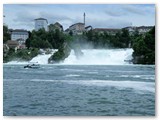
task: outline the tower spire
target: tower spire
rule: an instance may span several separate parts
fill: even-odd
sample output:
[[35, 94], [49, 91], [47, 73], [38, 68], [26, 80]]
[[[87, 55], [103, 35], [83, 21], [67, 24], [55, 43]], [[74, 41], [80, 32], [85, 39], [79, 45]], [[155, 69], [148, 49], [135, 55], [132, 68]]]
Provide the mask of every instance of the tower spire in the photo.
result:
[[85, 24], [85, 12], [84, 14], [84, 26]]

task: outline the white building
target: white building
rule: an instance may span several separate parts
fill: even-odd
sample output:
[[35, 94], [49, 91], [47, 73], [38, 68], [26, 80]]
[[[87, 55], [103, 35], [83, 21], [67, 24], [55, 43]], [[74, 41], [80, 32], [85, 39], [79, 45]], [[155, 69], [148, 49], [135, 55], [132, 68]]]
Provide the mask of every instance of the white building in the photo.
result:
[[143, 34], [150, 31], [153, 27], [154, 26], [139, 26], [141, 27], [137, 27], [138, 32], [141, 34]]
[[94, 29], [93, 30], [93, 31], [101, 34], [108, 33], [106, 34], [114, 35], [119, 32], [121, 32], [121, 29], [115, 28], [96, 28]]
[[15, 41], [20, 40], [21, 40], [21, 44], [23, 42], [24, 44], [26, 40], [29, 36], [29, 34], [27, 30], [19, 29], [14, 29], [16, 30], [12, 30], [11, 33], [11, 40]]
[[142, 26], [138, 27], [134, 26], [131, 26], [123, 28], [128, 30], [130, 34], [132, 34], [136, 31], [140, 32], [139, 33], [139, 34], [143, 34], [150, 31], [153, 27], [154, 26]]
[[47, 19], [43, 18], [38, 18], [36, 19], [35, 20], [35, 30], [37, 31], [42, 28], [44, 28], [47, 32], [48, 30], [48, 23]]
[[78, 23], [74, 24], [69, 27], [69, 31], [72, 31], [74, 35], [77, 34], [78, 35], [82, 35], [85, 30], [85, 24], [83, 23]]

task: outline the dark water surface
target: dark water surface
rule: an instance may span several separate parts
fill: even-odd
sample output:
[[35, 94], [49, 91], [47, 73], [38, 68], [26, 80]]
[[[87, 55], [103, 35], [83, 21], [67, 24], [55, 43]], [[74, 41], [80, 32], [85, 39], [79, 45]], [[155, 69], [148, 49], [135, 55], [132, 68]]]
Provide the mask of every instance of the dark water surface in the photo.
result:
[[155, 115], [155, 66], [146, 66], [124, 65], [117, 66], [105, 65], [101, 66], [91, 65], [87, 66], [87, 65], [82, 66], [78, 65], [44, 65], [39, 69], [24, 69], [22, 65], [4, 65], [3, 68], [4, 75], [3, 78], [3, 88], [4, 92], [3, 97], [3, 112], [4, 116], [15, 116], [13, 115], [22, 116], [47, 116], [57, 115], [82, 116], [132, 116], [151, 116]]

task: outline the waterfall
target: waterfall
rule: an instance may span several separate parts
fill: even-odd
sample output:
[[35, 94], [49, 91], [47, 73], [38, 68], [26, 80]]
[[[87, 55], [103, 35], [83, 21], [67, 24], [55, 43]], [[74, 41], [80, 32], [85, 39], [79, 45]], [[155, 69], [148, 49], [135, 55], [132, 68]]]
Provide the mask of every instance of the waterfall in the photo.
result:
[[48, 60], [49, 58], [52, 54], [46, 54], [42, 55], [39, 55], [33, 58], [30, 62], [36, 62], [40, 64], [48, 64]]
[[72, 49], [71, 53], [68, 58], [66, 58], [64, 62], [61, 64], [77, 65], [119, 65], [130, 64], [124, 61], [129, 60], [133, 59], [132, 58], [133, 49], [128, 48], [126, 49], [90, 49], [82, 50], [83, 54], [82, 56], [77, 58], [73, 50]]
[[31, 59], [33, 60], [27, 61], [18, 61], [14, 60], [16, 61], [11, 61], [5, 64], [27, 64], [31, 62], [41, 64], [48, 64], [48, 60], [51, 56], [52, 55], [57, 51], [57, 49], [53, 49], [51, 53], [52, 54], [40, 54], [33, 58]]
[[[122, 65], [128, 64], [130, 63], [124, 61], [127, 60], [131, 60], [132, 58], [133, 49], [129, 48], [125, 49], [88, 49], [82, 50], [83, 54], [82, 56], [76, 57], [76, 56], [73, 50], [71, 50], [71, 52], [69, 56], [65, 59], [63, 63], [59, 63], [62, 65]], [[49, 54], [39, 55], [35, 57], [30, 61], [29, 62], [38, 62], [40, 64], [48, 64], [48, 60], [49, 58], [55, 51], [51, 54]], [[6, 64], [27, 64], [28, 62], [24, 62], [12, 61], [8, 63]]]

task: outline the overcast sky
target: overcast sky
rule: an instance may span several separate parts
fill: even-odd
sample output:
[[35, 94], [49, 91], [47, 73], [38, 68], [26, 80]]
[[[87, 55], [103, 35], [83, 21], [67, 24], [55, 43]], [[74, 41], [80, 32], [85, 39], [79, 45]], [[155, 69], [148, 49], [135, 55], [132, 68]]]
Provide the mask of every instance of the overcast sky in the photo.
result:
[[3, 7], [4, 20], [3, 22], [8, 25], [9, 28], [16, 29], [22, 29], [33, 30], [34, 28], [34, 19], [38, 18], [40, 17], [45, 18], [48, 20], [49, 24], [53, 23], [58, 22], [63, 25], [64, 29], [66, 29], [71, 25], [78, 22], [83, 22], [83, 17], [84, 11], [86, 14], [86, 26], [90, 25], [94, 28], [120, 28], [128, 26], [151, 26], [155, 25], [155, 5], [153, 4], [4, 4]]

